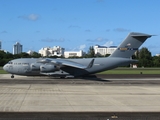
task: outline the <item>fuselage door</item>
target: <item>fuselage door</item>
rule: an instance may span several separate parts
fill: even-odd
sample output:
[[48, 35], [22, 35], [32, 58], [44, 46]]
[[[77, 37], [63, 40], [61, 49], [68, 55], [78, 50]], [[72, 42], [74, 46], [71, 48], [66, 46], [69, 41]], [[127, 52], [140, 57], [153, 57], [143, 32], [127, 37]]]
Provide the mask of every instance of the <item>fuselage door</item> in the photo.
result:
[[24, 74], [25, 73], [30, 72], [30, 68], [29, 63], [22, 63], [23, 69]]

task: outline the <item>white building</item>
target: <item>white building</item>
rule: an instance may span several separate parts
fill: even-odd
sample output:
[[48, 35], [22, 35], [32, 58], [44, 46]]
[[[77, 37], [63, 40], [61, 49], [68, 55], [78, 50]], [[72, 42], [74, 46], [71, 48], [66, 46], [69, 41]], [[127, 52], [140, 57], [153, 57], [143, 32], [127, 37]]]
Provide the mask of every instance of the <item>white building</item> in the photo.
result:
[[64, 56], [64, 48], [62, 48], [59, 46], [54, 46], [53, 48], [49, 47], [41, 48], [39, 51], [39, 53], [43, 56]]
[[118, 48], [115, 46], [111, 46], [109, 47], [96, 45], [94, 47], [95, 54], [98, 55], [103, 55], [103, 56], [107, 54], [111, 54]]
[[107, 48], [107, 54], [111, 54], [118, 48], [115, 46], [111, 46]]
[[23, 47], [19, 42], [15, 42], [17, 43], [13, 46], [13, 54], [18, 54], [22, 53], [22, 47]]
[[107, 53], [107, 47], [103, 46], [95, 45], [94, 48], [95, 54], [98, 55], [106, 55]]
[[34, 52], [35, 51], [29, 50], [27, 53], [30, 55], [32, 55]]
[[160, 54], [156, 54], [155, 56], [160, 56]]
[[64, 55], [65, 58], [72, 57], [76, 57], [74, 56], [78, 57], [82, 57], [83, 55], [83, 51], [81, 50], [79, 51], [66, 51], [65, 50]]

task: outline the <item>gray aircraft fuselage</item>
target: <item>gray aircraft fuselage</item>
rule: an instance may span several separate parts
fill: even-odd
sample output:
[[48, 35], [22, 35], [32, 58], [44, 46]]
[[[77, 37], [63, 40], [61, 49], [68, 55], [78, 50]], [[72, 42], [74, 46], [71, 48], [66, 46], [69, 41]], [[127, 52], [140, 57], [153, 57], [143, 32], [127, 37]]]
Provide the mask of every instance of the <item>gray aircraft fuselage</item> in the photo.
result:
[[[38, 60], [42, 58], [24, 58], [12, 60], [10, 64], [6, 64], [3, 68], [8, 72], [12, 74], [22, 75], [29, 76], [49, 75], [56, 76], [65, 76], [70, 74], [71, 75], [76, 76], [74, 77], [79, 76], [86, 75], [95, 73], [100, 72], [105, 70], [109, 70], [117, 67], [120, 66], [128, 65], [128, 64], [136, 62], [136, 60], [134, 60], [126, 58], [116, 58], [116, 60], [113, 56], [112, 58], [108, 57], [109, 58], [94, 58], [94, 62], [92, 67], [87, 69], [79, 69], [72, 67], [64, 67], [60, 68], [60, 70], [57, 68], [56, 67], [54, 72], [54, 70], [50, 71], [49, 70], [45, 72], [41, 72], [40, 70], [40, 66], [43, 65], [52, 65], [49, 63], [37, 63]], [[66, 59], [66, 60], [70, 61], [79, 63], [87, 66], [93, 58], [84, 58], [82, 59]], [[52, 58], [48, 58], [46, 59], [50, 59]], [[61, 60], [65, 60], [65, 59], [63, 59]], [[51, 73], [55, 72], [54, 73], [54, 74]]]
[[125, 39], [109, 57], [101, 58], [91, 58], [71, 59], [62, 59], [42, 58], [24, 58], [12, 60], [3, 67], [4, 70], [12, 74], [12, 79], [14, 74], [19, 75], [31, 76], [40, 75], [57, 76], [61, 76], [65, 77], [68, 76], [74, 76], [74, 77], [87, 75], [92, 74], [106, 70], [109, 70], [120, 66], [124, 66], [133, 63], [137, 62], [137, 60], [135, 60], [131, 59], [131, 57], [145, 41], [146, 39], [151, 37], [152, 35], [141, 33], [131, 32]]

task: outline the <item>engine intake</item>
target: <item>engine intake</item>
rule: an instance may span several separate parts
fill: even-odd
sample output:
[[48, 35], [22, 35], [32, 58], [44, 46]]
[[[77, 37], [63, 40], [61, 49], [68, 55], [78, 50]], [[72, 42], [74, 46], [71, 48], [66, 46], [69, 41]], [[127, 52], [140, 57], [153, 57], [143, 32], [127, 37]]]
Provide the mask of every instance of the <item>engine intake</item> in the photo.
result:
[[41, 65], [40, 67], [40, 71], [43, 72], [50, 72], [57, 71], [58, 70], [56, 66], [48, 64], [48, 66], [46, 63], [45, 65]]
[[38, 63], [32, 63], [31, 66], [32, 71], [37, 71], [38, 70], [39, 72], [40, 68], [40, 64]]

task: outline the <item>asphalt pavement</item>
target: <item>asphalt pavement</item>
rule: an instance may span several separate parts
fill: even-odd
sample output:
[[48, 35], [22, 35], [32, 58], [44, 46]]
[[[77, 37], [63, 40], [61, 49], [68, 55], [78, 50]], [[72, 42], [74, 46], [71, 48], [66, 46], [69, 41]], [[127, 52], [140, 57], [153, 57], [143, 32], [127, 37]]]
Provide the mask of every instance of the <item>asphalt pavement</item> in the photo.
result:
[[50, 120], [54, 119], [59, 120], [67, 120], [65, 119], [76, 120], [78, 119], [83, 120], [146, 120], [160, 120], [160, 78], [158, 75], [150, 77], [146, 75], [139, 77], [137, 76], [135, 77], [127, 75], [128, 76], [106, 75], [97, 75], [97, 77], [93, 76], [82, 78], [76, 78], [78, 79], [70, 78], [64, 79], [49, 77], [31, 77], [17, 76], [13, 79], [11, 79], [9, 74], [2, 75], [1, 73], [0, 78], [0, 120], [15, 120]]

